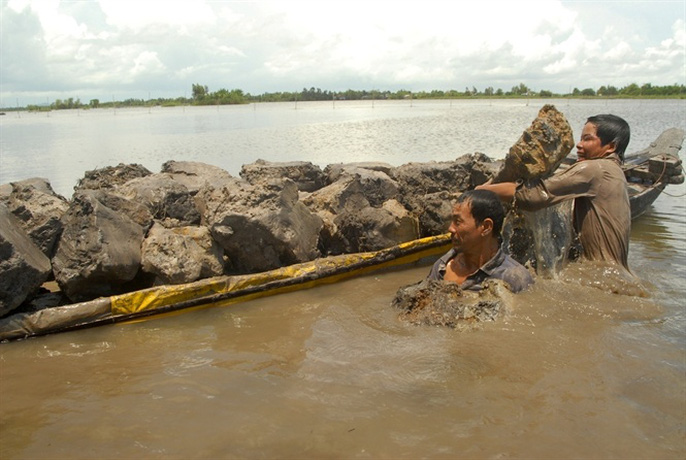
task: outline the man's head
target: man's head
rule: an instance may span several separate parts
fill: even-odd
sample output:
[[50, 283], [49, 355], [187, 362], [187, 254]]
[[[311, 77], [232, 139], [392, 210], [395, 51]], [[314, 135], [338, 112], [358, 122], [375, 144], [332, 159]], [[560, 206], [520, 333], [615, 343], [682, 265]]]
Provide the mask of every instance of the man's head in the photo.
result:
[[623, 119], [615, 115], [609, 114], [601, 114], [587, 118], [587, 124], [592, 124], [595, 128], [597, 137], [599, 138], [601, 146], [609, 146], [617, 154], [621, 161], [623, 161], [625, 152], [630, 140], [630, 128], [627, 122]]
[[470, 190], [459, 196], [453, 208], [451, 223], [449, 229], [452, 236], [453, 246], [457, 249], [465, 250], [471, 247], [477, 247], [485, 241], [493, 238], [499, 241], [505, 214], [501, 202], [495, 193], [487, 190]]

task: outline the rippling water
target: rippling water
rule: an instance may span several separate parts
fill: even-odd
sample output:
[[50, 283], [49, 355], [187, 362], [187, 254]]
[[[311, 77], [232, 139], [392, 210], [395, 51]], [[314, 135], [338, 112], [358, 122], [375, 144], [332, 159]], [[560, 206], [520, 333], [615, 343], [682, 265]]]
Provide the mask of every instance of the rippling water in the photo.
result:
[[[629, 263], [649, 294], [645, 297], [612, 294], [613, 285], [598, 267], [575, 264], [556, 279], [539, 279], [534, 288], [515, 297], [514, 303], [500, 320], [468, 331], [412, 326], [400, 322], [390, 303], [398, 287], [417, 281], [427, 274], [431, 261], [317, 288], [133, 324], [110, 326], [0, 345], [0, 458], [272, 458], [276, 457], [345, 458], [683, 458], [686, 454], [686, 211], [683, 185], [668, 187], [649, 212], [633, 223]], [[136, 161], [155, 171], [168, 159], [205, 161], [238, 173], [241, 165], [261, 158], [272, 161], [305, 160], [321, 165], [352, 161], [383, 161], [396, 165], [412, 161], [448, 160], [476, 150], [500, 158], [530, 123], [544, 101], [360, 102], [269, 104], [252, 106], [7, 114], [2, 118], [0, 183], [39, 175], [49, 178], [58, 192], [67, 195], [86, 169]], [[667, 127], [686, 128], [685, 101], [551, 101], [564, 112], [578, 135], [587, 116], [605, 111], [624, 116], [632, 126], [631, 152], [644, 148]]]

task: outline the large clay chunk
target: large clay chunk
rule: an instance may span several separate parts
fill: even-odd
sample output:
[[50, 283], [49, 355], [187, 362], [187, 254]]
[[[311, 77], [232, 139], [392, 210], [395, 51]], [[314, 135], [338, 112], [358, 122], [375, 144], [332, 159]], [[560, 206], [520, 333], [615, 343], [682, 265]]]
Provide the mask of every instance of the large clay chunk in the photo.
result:
[[160, 173], [132, 179], [117, 189], [117, 193], [132, 201], [145, 205], [150, 211], [155, 219], [159, 220], [167, 227], [176, 227], [199, 224], [201, 217], [191, 194], [184, 184], [176, 181], [168, 174]]
[[319, 189], [326, 185], [326, 176], [319, 167], [314, 165], [310, 162], [301, 161], [287, 162], [270, 162], [260, 159], [254, 163], [243, 166], [240, 172], [240, 177], [252, 184], [271, 179], [287, 178], [292, 180], [297, 186], [300, 191], [311, 192]]
[[103, 204], [97, 191], [85, 190], [74, 195], [71, 205], [64, 218], [64, 228], [53, 262], [53, 269], [56, 280], [65, 294], [73, 301], [80, 301], [120, 293], [123, 284], [134, 279], [139, 269], [141, 258], [141, 245], [144, 234], [143, 227], [126, 216]]
[[444, 326], [453, 327], [467, 326], [477, 322], [494, 321], [500, 314], [509, 299], [506, 283], [499, 280], [489, 280], [481, 291], [462, 290], [457, 283], [425, 279], [420, 282], [400, 288], [392, 302], [392, 306], [400, 310], [400, 318], [405, 321], [419, 325]]
[[47, 280], [51, 270], [50, 261], [34, 243], [22, 227], [19, 221], [4, 205], [0, 204], [0, 317], [17, 308], [28, 298], [36, 292], [43, 282]]
[[343, 252], [350, 253], [380, 250], [407, 241], [416, 240], [419, 236], [418, 219], [413, 216], [396, 200], [388, 200], [379, 208], [368, 206], [358, 209], [345, 209], [333, 220], [343, 243]]
[[514, 145], [510, 149], [505, 159], [501, 169], [494, 178], [494, 182], [514, 182], [518, 180], [526, 181], [549, 175], [554, 171], [569, 154], [574, 145], [574, 140], [571, 127], [563, 114], [552, 105], [545, 105], [540, 110], [537, 117]]
[[325, 255], [378, 250], [419, 237], [418, 219], [399, 202], [399, 184], [384, 172], [384, 165], [369, 164], [370, 168], [354, 164], [350, 165], [338, 165], [327, 169], [328, 177], [337, 179], [331, 184], [303, 197], [303, 204], [322, 218], [324, 225], [320, 240], [320, 248]]
[[228, 273], [252, 273], [315, 259], [321, 255], [318, 249], [319, 235], [323, 224], [321, 218], [309, 210], [298, 198], [298, 187], [292, 180], [285, 178], [251, 185], [245, 181], [234, 180], [228, 181], [222, 188], [208, 188], [201, 191], [205, 219], [214, 239], [224, 250], [229, 259]]
[[154, 224], [142, 245], [142, 270], [155, 276], [155, 284], [170, 284], [189, 283], [199, 279], [222, 275], [224, 267], [223, 252], [217, 243], [213, 240], [207, 227], [195, 226], [180, 227], [168, 229], [159, 224]]
[[86, 190], [92, 190], [115, 189], [119, 186], [133, 179], [147, 176], [153, 173], [143, 166], [138, 164], [125, 164], [121, 163], [116, 166], [110, 166], [98, 169], [86, 171], [83, 178], [79, 180], [76, 186], [74, 187], [75, 191]]
[[174, 180], [184, 185], [190, 194], [194, 196], [203, 188], [209, 186], [219, 186], [232, 177], [228, 172], [219, 167], [199, 162], [181, 161], [169, 160], [162, 165], [161, 173], [166, 173]]
[[26, 180], [11, 183], [12, 190], [8, 197], [6, 203], [11, 212], [18, 218], [22, 226], [33, 241], [43, 252], [48, 257], [52, 257], [56, 242], [62, 230], [61, 218], [68, 208], [68, 202], [62, 197], [56, 194], [47, 180], [40, 178], [32, 178]]

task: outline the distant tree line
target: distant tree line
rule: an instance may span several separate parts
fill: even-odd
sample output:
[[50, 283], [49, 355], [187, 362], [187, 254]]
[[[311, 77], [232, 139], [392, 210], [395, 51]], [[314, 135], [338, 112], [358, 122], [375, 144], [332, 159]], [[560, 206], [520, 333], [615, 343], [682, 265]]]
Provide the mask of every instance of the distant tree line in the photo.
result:
[[535, 91], [522, 82], [508, 91], [487, 87], [482, 90], [466, 87], [464, 91], [450, 90], [446, 91], [438, 90], [412, 92], [408, 90], [389, 91], [373, 90], [361, 90], [331, 91], [313, 87], [297, 92], [268, 92], [258, 95], [252, 95], [239, 89], [210, 91], [207, 85], [192, 84], [192, 97], [144, 99], [128, 99], [121, 101], [102, 102], [97, 99], [90, 100], [88, 104], [82, 103], [79, 99], [69, 98], [65, 100], [58, 99], [48, 105], [29, 105], [25, 109], [38, 111], [83, 108], [174, 106], [181, 105], [218, 105], [241, 104], [256, 102], [275, 102], [356, 100], [443, 99], [480, 98], [520, 98], [524, 97], [557, 98], [591, 98], [595, 97], [612, 98], [686, 98], [686, 86], [677, 84], [664, 86], [654, 86], [649, 83], [639, 86], [636, 82], [620, 88], [610, 85], [597, 88], [574, 88], [571, 93], [561, 94], [546, 90]]
[[192, 101], [188, 101], [195, 105], [220, 105], [241, 104], [249, 102], [248, 99], [242, 90], [238, 89], [227, 90], [225, 89], [221, 89], [215, 92], [209, 92], [207, 85], [193, 84], [192, 87]]

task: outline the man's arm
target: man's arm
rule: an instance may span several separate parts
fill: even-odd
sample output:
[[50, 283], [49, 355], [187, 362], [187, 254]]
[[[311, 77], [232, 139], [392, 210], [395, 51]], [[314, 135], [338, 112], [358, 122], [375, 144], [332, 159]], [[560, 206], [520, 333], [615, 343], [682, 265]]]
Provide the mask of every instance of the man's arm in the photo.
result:
[[495, 193], [499, 197], [501, 201], [508, 202], [512, 201], [514, 197], [517, 187], [517, 183], [513, 182], [504, 182], [493, 184], [489, 181], [484, 184], [474, 187], [478, 190], [489, 190]]

